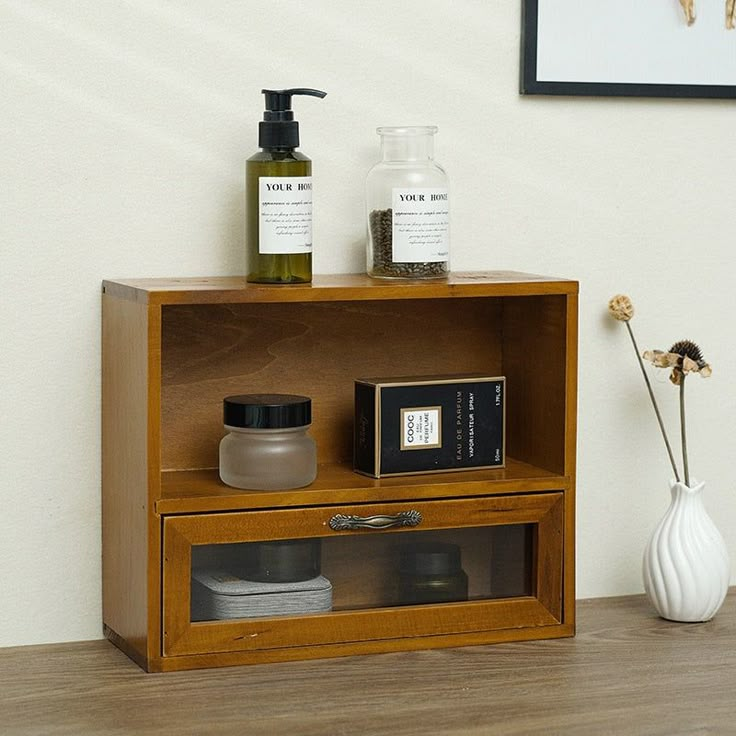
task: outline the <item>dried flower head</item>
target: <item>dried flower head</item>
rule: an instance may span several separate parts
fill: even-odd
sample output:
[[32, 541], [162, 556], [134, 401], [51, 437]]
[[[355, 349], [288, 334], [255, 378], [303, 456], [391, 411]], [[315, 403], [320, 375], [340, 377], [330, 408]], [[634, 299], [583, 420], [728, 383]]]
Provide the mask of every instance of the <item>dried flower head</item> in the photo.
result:
[[682, 340], [677, 342], [670, 348], [669, 352], [677, 354], [683, 357], [686, 357], [701, 365], [705, 365], [705, 362], [701, 350], [697, 344], [689, 340]]
[[608, 305], [609, 313], [617, 320], [627, 322], [633, 318], [634, 314], [634, 307], [629, 297], [622, 294], [618, 294], [611, 298]]
[[642, 357], [657, 367], [671, 368], [670, 380], [676, 385], [680, 385], [683, 376], [689, 373], [698, 373], [703, 377], [709, 377], [712, 373], [711, 367], [704, 359], [701, 351], [697, 344], [689, 340], [682, 340], [677, 342], [666, 352], [658, 350], [646, 351]]

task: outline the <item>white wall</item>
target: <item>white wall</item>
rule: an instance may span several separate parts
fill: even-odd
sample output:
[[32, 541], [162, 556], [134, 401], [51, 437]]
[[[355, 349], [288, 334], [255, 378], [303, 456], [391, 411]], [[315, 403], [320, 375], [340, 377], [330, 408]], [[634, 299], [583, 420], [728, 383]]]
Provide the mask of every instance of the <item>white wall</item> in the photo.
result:
[[[262, 86], [316, 86], [330, 92], [326, 100], [297, 99], [304, 152], [314, 158], [316, 273], [363, 270], [363, 179], [377, 155], [377, 124], [438, 124], [437, 159], [447, 167], [453, 190], [453, 269], [513, 269], [575, 277], [581, 281], [578, 560], [579, 597], [640, 592], [639, 559], [648, 534], [667, 505], [668, 464], [625, 329], [604, 316], [608, 297], [619, 290], [631, 294], [639, 310], [634, 324], [642, 347], [664, 347], [684, 336], [700, 341], [715, 372], [710, 380], [691, 379], [689, 395], [692, 472], [708, 481], [707, 506], [736, 554], [736, 494], [733, 465], [736, 430], [736, 347], [733, 340], [734, 102], [710, 101], [521, 98], [518, 94], [519, 0], [295, 1], [169, 0], [0, 0], [0, 243], [1, 253], [0, 432], [0, 646], [100, 637], [99, 297], [102, 278], [239, 274], [243, 269], [243, 160], [255, 150]], [[659, 373], [656, 387], [674, 431], [677, 393]]]

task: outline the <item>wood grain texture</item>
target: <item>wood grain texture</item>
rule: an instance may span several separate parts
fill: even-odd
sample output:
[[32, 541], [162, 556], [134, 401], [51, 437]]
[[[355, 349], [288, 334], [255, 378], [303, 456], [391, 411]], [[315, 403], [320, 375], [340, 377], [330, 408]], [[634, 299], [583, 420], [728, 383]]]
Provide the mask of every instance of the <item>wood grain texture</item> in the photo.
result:
[[536, 573], [536, 596], [542, 605], [554, 615], [558, 622], [562, 622], [563, 539], [563, 524], [564, 503], [562, 494], [556, 494], [556, 501], [540, 519], [538, 524], [535, 545], [536, 554], [533, 560]]
[[148, 323], [146, 306], [103, 295], [102, 374], [102, 552], [103, 576], [106, 582], [103, 591], [103, 622], [127, 640], [130, 649], [144, 660], [148, 654], [148, 583], [149, 565], [147, 540], [149, 519], [148, 480]]
[[[161, 517], [155, 512], [155, 506], [161, 494], [161, 471], [162, 431], [160, 418], [162, 410], [162, 309], [156, 305], [148, 305], [148, 388], [147, 401], [148, 423], [147, 479], [148, 517], [147, 540], [148, 562], [148, 644], [147, 651], [149, 662], [154, 661], [160, 656], [162, 649], [162, 565], [161, 561], [162, 535]], [[130, 538], [127, 543], [133, 547], [140, 542], [138, 538]]]
[[578, 375], [578, 294], [571, 294], [566, 297], [567, 306], [566, 321], [566, 359], [565, 428], [565, 471], [570, 480], [565, 496], [564, 521], [564, 561], [563, 584], [563, 621], [574, 626], [576, 613], [575, 599], [576, 561], [576, 493], [577, 437]]
[[[545, 627], [552, 627], [560, 622], [535, 598], [522, 598], [445, 604], [441, 606], [411, 606], [360, 611], [352, 611], [243, 621], [203, 622], [192, 624], [177, 641], [165, 635], [164, 666], [171, 660], [184, 659], [182, 655], [220, 653], [242, 655], [231, 659], [231, 664], [249, 664], [272, 661], [301, 660], [305, 651], [326, 656], [346, 656], [370, 652], [376, 644], [382, 651], [469, 645], [527, 638], [523, 635], [530, 631], [535, 639], [545, 636]], [[201, 666], [196, 659], [191, 659], [188, 666]]]
[[163, 311], [162, 402], [163, 469], [170, 470], [217, 467], [219, 443], [223, 435], [222, 401], [225, 396], [252, 393], [307, 394], [312, 400], [312, 425], [309, 433], [317, 443], [319, 463], [353, 462], [354, 381], [360, 377], [476, 373], [492, 376], [502, 375], [501, 300], [471, 298], [448, 301], [415, 299], [411, 300], [283, 304], [241, 304], [165, 307]]
[[567, 302], [565, 296], [544, 296], [504, 300], [504, 370], [507, 380], [506, 414], [507, 418], [507, 446], [514, 457], [561, 474], [565, 474], [566, 424], [568, 418], [566, 400], [568, 371], [567, 356]]
[[625, 734], [648, 736], [733, 733], [734, 695], [736, 691], [736, 591], [732, 591], [715, 620], [705, 624], [678, 624], [658, 619], [642, 596], [578, 602], [579, 624], [577, 638], [266, 665], [153, 675], [146, 674], [107, 641], [5, 649], [0, 657], [0, 719], [6, 736], [116, 736], [126, 732], [149, 736], [190, 735], [297, 734], [301, 736], [360, 733], [364, 736], [425, 736], [484, 736], [489, 733], [505, 736]]
[[[166, 517], [164, 523], [164, 652], [165, 656], [293, 648], [292, 657], [299, 658], [301, 647], [336, 643], [357, 644], [371, 640], [395, 640], [397, 649], [402, 648], [401, 638], [426, 637], [427, 647], [436, 646], [440, 635], [551, 626], [561, 621], [562, 533], [562, 493], [521, 495], [411, 503], [411, 509], [422, 514], [421, 530], [458, 530], [498, 525], [535, 523], [537, 527], [536, 597], [475, 601], [437, 606], [416, 606], [335, 612], [310, 616], [190, 623], [191, 545], [218, 543], [227, 544], [275, 539], [288, 539], [325, 536], [330, 539], [412, 537], [400, 528], [332, 532], [327, 523], [336, 510], [347, 515], [389, 515], [409, 509], [403, 504], [386, 504], [371, 506], [262, 511]], [[345, 564], [352, 566], [356, 553]], [[460, 635], [454, 643], [464, 643]], [[339, 591], [335, 603], [340, 607]], [[490, 633], [486, 641], [495, 640]]]
[[192, 545], [222, 544], [280, 539], [297, 539], [326, 536], [334, 538], [388, 534], [393, 535], [402, 531], [402, 527], [351, 531], [347, 530], [332, 531], [328, 523], [335, 513], [364, 516], [396, 514], [401, 511], [416, 510], [423, 517], [416, 531], [473, 527], [500, 524], [515, 524], [536, 523], [543, 520], [550, 525], [549, 532], [561, 537], [561, 522], [557, 514], [547, 520], [546, 515], [552, 510], [556, 510], [562, 498], [562, 493], [541, 493], [518, 496], [494, 496], [475, 498], [455, 498], [425, 502], [369, 504], [357, 506], [321, 507], [316, 508], [267, 510], [237, 513], [200, 514], [165, 517], [164, 522], [165, 535], [173, 528]]
[[[222, 542], [244, 533], [240, 520], [229, 528], [227, 518], [242, 510], [273, 515], [268, 534], [283, 539], [284, 527], [274, 532], [274, 524], [289, 517], [288, 532], [296, 537], [307, 535], [302, 524], [319, 505], [336, 507], [412, 501], [447, 504], [458, 498], [474, 499], [557, 491], [564, 496], [564, 534], [559, 512], [544, 526], [545, 552], [534, 534], [530, 563], [533, 593], [542, 595], [545, 605], [522, 621], [504, 613], [491, 632], [479, 632], [474, 611], [453, 620], [439, 609], [420, 614], [421, 626], [415, 630], [410, 619], [385, 627], [379, 605], [373, 621], [365, 611], [365, 631], [378, 638], [331, 642], [321, 633], [315, 645], [298, 641], [297, 627], [270, 652], [246, 652], [252, 661], [420, 648], [423, 637], [436, 646], [571, 634], [574, 617], [574, 476], [578, 285], [576, 281], [508, 272], [454, 274], [445, 282], [395, 282], [376, 281], [362, 274], [316, 277], [314, 284], [285, 287], [247, 284], [239, 278], [148, 280], [104, 283], [103, 298], [110, 307], [103, 316], [107, 355], [104, 396], [106, 514], [105, 621], [110, 638], [152, 670], [239, 663], [244, 657], [220, 636], [214, 652], [198, 645], [197, 653], [162, 659], [162, 607], [188, 601], [188, 580], [178, 573], [163, 581], [162, 523], [191, 514], [220, 516], [198, 543]], [[367, 375], [406, 375], [471, 372], [506, 376], [512, 425], [507, 436], [508, 468], [374, 480], [350, 471], [354, 379]], [[318, 479], [310, 488], [279, 492], [253, 492], [227, 488], [216, 478], [217, 446], [222, 434], [221, 399], [228, 394], [275, 391], [307, 394], [313, 397], [315, 437], [321, 463]], [[188, 636], [190, 627], [184, 620], [185, 605], [167, 632], [177, 642]], [[180, 548], [171, 554], [188, 567], [191, 538], [184, 534]], [[503, 521], [523, 523], [522, 502], [513, 501]], [[564, 618], [560, 621], [560, 576], [564, 576]]]
[[152, 304], [198, 304], [260, 302], [264, 303], [357, 300], [434, 298], [449, 298], [457, 296], [507, 296], [544, 293], [565, 294], [578, 293], [578, 282], [567, 279], [508, 271], [490, 271], [488, 272], [453, 273], [446, 279], [434, 281], [413, 281], [373, 279], [364, 274], [317, 275], [311, 284], [279, 285], [249, 284], [241, 277], [108, 280], [103, 282], [104, 292], [121, 298]]
[[560, 490], [570, 487], [571, 480], [507, 457], [507, 465], [503, 469], [395, 477], [373, 479], [357, 474], [347, 464], [323, 464], [319, 466], [317, 480], [308, 487], [290, 491], [253, 491], [231, 488], [220, 481], [216, 470], [169, 471], [162, 474], [162, 497], [157, 504], [157, 512], [166, 514], [321, 505], [448, 497], [456, 495], [461, 487], [463, 496]]

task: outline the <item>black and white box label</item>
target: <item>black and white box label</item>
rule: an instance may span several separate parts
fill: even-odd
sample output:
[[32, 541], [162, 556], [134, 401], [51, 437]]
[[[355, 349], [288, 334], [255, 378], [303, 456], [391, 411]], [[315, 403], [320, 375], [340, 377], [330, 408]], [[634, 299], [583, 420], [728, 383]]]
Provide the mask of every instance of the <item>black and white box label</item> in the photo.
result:
[[442, 446], [441, 425], [442, 407], [437, 405], [432, 407], [401, 408], [401, 450], [438, 448]]

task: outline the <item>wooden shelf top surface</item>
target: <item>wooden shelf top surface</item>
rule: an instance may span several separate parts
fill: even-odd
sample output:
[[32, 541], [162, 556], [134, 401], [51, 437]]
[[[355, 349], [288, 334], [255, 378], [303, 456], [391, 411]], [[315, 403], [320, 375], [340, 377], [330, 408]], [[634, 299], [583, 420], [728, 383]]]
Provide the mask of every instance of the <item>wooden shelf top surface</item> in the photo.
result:
[[245, 277], [229, 277], [103, 280], [103, 293], [119, 298], [149, 304], [192, 304], [258, 302], [292, 302], [402, 299], [563, 294], [578, 293], [578, 281], [568, 279], [509, 271], [487, 271], [483, 272], [453, 273], [447, 279], [427, 281], [386, 280], [374, 279], [364, 274], [317, 275], [311, 284], [278, 285], [246, 283]]
[[166, 471], [162, 473], [162, 496], [155, 506], [159, 514], [196, 513], [339, 504], [355, 504], [484, 495], [561, 490], [569, 487], [569, 480], [550, 471], [507, 458], [507, 466], [502, 469], [468, 471], [391, 477], [376, 479], [356, 474], [347, 465], [335, 464], [320, 465], [316, 481], [306, 488], [284, 491], [254, 491], [232, 488], [221, 482], [215, 469], [180, 471]]

